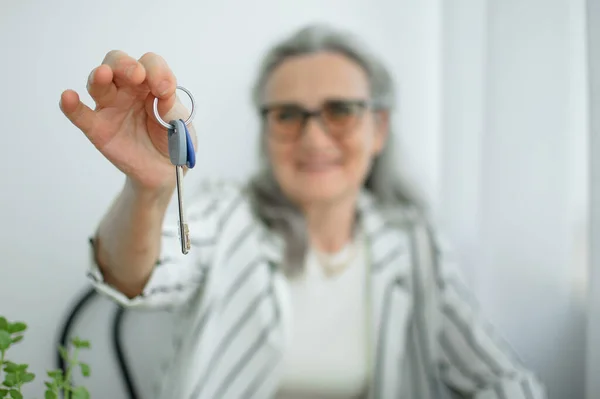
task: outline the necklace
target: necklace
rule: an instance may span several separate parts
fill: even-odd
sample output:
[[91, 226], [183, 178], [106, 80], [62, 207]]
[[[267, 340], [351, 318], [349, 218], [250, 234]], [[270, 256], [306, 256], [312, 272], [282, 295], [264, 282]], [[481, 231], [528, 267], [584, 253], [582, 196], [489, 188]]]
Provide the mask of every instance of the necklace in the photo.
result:
[[356, 242], [351, 242], [340, 251], [337, 253], [331, 254], [325, 253], [315, 249], [314, 252], [327, 277], [332, 277], [344, 271], [355, 257], [356, 253]]

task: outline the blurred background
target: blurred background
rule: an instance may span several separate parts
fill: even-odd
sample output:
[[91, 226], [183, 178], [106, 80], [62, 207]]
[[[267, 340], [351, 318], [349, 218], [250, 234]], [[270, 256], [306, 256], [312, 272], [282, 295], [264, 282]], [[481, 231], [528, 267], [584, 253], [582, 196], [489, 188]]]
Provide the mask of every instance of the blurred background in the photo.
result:
[[[28, 389], [28, 396], [42, 397], [45, 369], [54, 368], [56, 336], [77, 296], [87, 288], [88, 240], [124, 179], [62, 114], [57, 106], [62, 90], [76, 89], [88, 105], [93, 105], [85, 90], [88, 74], [111, 49], [122, 49], [137, 58], [150, 50], [165, 57], [181, 84], [193, 92], [199, 108], [194, 122], [199, 133], [198, 164], [184, 181], [187, 188], [206, 178], [245, 179], [256, 167], [257, 118], [250, 104], [250, 89], [260, 56], [274, 41], [309, 22], [326, 22], [355, 31], [385, 58], [399, 84], [400, 104], [396, 117], [403, 163], [433, 205], [439, 224], [461, 253], [465, 272], [486, 314], [548, 386], [551, 399], [600, 398], [600, 306], [600, 277], [590, 273], [590, 220], [600, 221], [588, 199], [593, 190], [590, 180], [591, 143], [600, 154], [600, 141], [590, 141], [592, 127], [598, 127], [600, 103], [589, 95], [599, 83], [589, 65], [599, 66], [600, 6], [597, 0], [435, 0], [169, 1], [0, 0], [0, 75], [3, 79], [0, 100], [2, 135], [0, 206], [0, 315], [29, 323], [25, 340], [11, 351], [13, 359], [29, 363], [38, 377]], [[94, 345], [81, 356], [92, 366], [92, 376], [86, 382], [94, 398], [127, 399], [112, 347], [111, 324], [116, 306], [98, 298], [76, 322], [74, 332]], [[158, 313], [127, 313], [123, 338], [142, 397], [149, 397], [163, 355], [171, 348], [169, 315]]]

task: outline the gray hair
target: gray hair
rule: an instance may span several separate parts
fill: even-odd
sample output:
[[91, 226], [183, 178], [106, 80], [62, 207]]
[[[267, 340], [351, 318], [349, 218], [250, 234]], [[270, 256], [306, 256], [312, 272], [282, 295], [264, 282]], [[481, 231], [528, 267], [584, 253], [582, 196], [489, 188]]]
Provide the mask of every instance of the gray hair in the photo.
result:
[[[391, 113], [395, 105], [395, 93], [393, 79], [381, 61], [353, 34], [320, 24], [315, 24], [302, 28], [274, 46], [264, 57], [252, 94], [253, 105], [259, 110], [264, 101], [264, 88], [273, 70], [283, 62], [292, 57], [320, 52], [334, 52], [344, 55], [358, 64], [365, 70], [369, 79], [371, 93], [371, 101], [375, 109]], [[260, 155], [261, 166], [258, 173], [250, 180], [248, 188], [253, 211], [266, 226], [281, 233], [285, 241], [285, 261], [282, 266], [286, 275], [294, 275], [302, 270], [308, 243], [305, 220], [299, 210], [284, 194], [274, 176], [268, 154], [264, 126], [261, 136]], [[394, 162], [394, 138], [390, 127], [387, 142], [380, 154], [374, 159], [363, 187], [372, 194], [381, 208], [391, 214], [398, 215], [400, 209], [424, 210], [424, 205], [416, 191], [402, 178]]]

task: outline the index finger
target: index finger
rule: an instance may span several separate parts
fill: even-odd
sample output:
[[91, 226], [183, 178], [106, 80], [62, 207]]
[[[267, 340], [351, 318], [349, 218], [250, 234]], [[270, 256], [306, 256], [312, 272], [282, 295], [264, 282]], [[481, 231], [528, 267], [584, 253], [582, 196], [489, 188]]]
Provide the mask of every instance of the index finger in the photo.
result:
[[143, 66], [134, 58], [122, 51], [118, 50], [112, 50], [107, 53], [102, 63], [109, 66], [113, 71], [113, 80], [117, 86], [131, 85], [134, 86], [142, 83], [146, 75]]
[[145, 54], [139, 59], [139, 63], [143, 66], [146, 72], [146, 78], [149, 88], [154, 96], [166, 100], [171, 98], [175, 94], [176, 86], [177, 85], [175, 76], [165, 60], [160, 56], [154, 53], [150, 52]]

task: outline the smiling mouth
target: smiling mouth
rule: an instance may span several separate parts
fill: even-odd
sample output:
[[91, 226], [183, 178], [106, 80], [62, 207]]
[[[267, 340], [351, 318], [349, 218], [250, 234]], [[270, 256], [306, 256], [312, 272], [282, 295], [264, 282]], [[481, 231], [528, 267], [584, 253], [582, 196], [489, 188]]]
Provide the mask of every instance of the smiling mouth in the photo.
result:
[[341, 165], [341, 161], [314, 161], [312, 162], [302, 162], [298, 163], [298, 169], [304, 172], [310, 172], [315, 173], [328, 171]]

